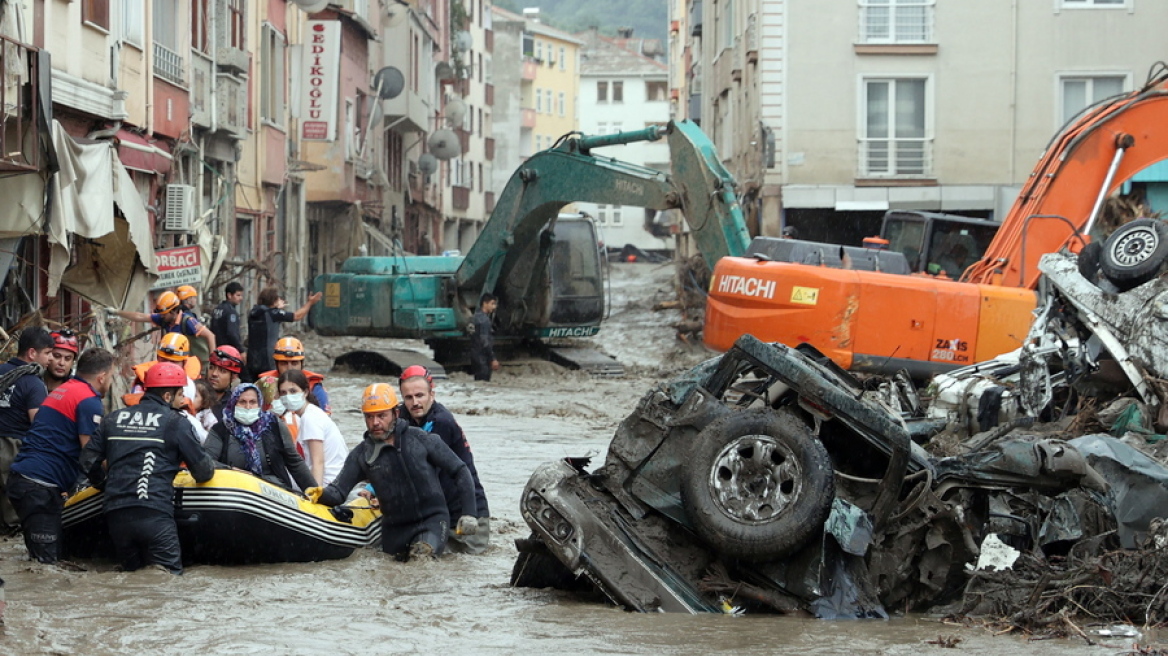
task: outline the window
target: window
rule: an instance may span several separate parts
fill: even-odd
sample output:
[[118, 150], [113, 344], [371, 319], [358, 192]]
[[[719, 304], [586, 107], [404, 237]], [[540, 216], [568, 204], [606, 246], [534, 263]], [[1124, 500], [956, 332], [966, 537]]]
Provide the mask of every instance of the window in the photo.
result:
[[612, 101], [615, 103], [619, 103], [623, 102], [623, 81], [612, 81]]
[[559, 92], [557, 100], [558, 106], [558, 115], [562, 117], [566, 116], [566, 97], [565, 92]]
[[1127, 75], [1107, 75], [1105, 76], [1066, 76], [1061, 79], [1061, 123], [1064, 124], [1076, 116], [1084, 109], [1106, 98], [1122, 93], [1127, 86]]
[[539, 88], [535, 88], [535, 109], [536, 113], [543, 113], [543, 90]]
[[344, 151], [346, 160], [351, 160], [355, 159], [356, 151], [356, 129], [357, 131], [355, 106], [353, 99], [345, 98], [345, 112]]
[[[245, 0], [228, 0], [228, 4], [227, 11], [229, 30], [227, 35], [229, 39], [229, 45], [234, 48], [246, 51], [245, 30], [246, 30], [245, 21], [244, 7]], [[170, 2], [174, 0], [164, 0]]]
[[565, 47], [560, 47], [558, 60], [559, 64], [559, 70], [566, 71], [566, 51]]
[[617, 226], [622, 225], [622, 220], [621, 216], [622, 206], [618, 206], [614, 205], [612, 208], [610, 220], [612, 225]]
[[598, 122], [597, 127], [596, 134], [601, 135], [607, 134], [608, 127], [606, 122]]
[[597, 102], [608, 102], [608, 81], [597, 81]]
[[483, 128], [483, 112], [482, 108], [478, 108], [478, 132], [479, 136], [482, 136]]
[[861, 0], [861, 42], [872, 44], [889, 43], [931, 43], [933, 38], [932, 31], [934, 0]]
[[534, 41], [533, 36], [529, 33], [524, 33], [522, 36], [522, 54], [527, 57], [534, 57]]
[[153, 0], [154, 74], [178, 85], [185, 85], [184, 60], [180, 53], [178, 30], [178, 4], [171, 0]]
[[535, 44], [535, 59], [542, 61], [544, 57], [543, 54], [543, 42], [536, 39]]
[[607, 225], [607, 205], [597, 205], [597, 215], [598, 223], [602, 225]]
[[535, 135], [535, 151], [538, 152], [542, 150], [542, 135]]
[[730, 48], [734, 46], [736, 31], [735, 32], [734, 0], [721, 0], [721, 13], [719, 17], [720, 23], [720, 29], [718, 35], [720, 49]]
[[260, 119], [282, 126], [284, 117], [285, 86], [287, 77], [285, 70], [285, 38], [270, 24], [264, 23], [261, 30], [260, 89]]
[[621, 132], [623, 129], [623, 123], [619, 122], [613, 122], [611, 125], [611, 133], [614, 134]]
[[647, 81], [645, 84], [646, 99], [649, 101], [667, 101], [667, 81]]
[[923, 78], [900, 78], [896, 79], [867, 79], [863, 81], [863, 119], [860, 160], [863, 176], [923, 176], [931, 173], [931, 141], [928, 135], [926, 86], [927, 80]]
[[[144, 45], [144, 4], [142, 0], [122, 0], [121, 8], [122, 40], [140, 48]], [[198, 2], [194, 2], [193, 6], [197, 6]]]
[[108, 31], [110, 27], [110, 11], [109, 0], [84, 0], [82, 7], [82, 19], [84, 23], [89, 23]]

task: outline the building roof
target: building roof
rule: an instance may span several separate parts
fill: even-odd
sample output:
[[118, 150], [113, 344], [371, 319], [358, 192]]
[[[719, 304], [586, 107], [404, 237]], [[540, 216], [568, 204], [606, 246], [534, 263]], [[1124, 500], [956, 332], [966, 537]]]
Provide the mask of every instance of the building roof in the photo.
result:
[[621, 73], [629, 76], [668, 75], [668, 65], [622, 46], [622, 41], [644, 41], [637, 39], [617, 39], [601, 36], [596, 28], [587, 30], [576, 35], [584, 44], [581, 53], [580, 75], [591, 75]]
[[496, 20], [515, 22], [521, 22], [525, 24], [525, 30], [534, 34], [567, 42], [578, 45], [584, 45], [581, 40], [567, 32], [549, 26], [535, 19], [530, 19], [493, 5], [491, 9]]

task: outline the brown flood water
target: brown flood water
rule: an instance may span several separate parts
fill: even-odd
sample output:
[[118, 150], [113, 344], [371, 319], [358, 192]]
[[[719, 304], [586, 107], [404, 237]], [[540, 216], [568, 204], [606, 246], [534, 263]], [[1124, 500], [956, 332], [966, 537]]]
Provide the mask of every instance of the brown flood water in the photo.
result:
[[[1010, 636], [994, 637], [984, 630], [950, 627], [926, 617], [897, 618], [890, 621], [823, 621], [762, 615], [742, 617], [629, 614], [602, 603], [551, 590], [511, 589], [507, 581], [515, 554], [512, 539], [528, 535], [517, 510], [517, 499], [530, 472], [542, 461], [591, 451], [602, 452], [612, 431], [611, 420], [583, 405], [558, 415], [532, 416], [529, 383], [504, 376], [487, 390], [461, 378], [442, 384], [446, 399], [467, 428], [493, 512], [492, 548], [482, 556], [449, 555], [436, 562], [401, 564], [375, 551], [362, 550], [344, 561], [240, 567], [192, 566], [182, 578], [154, 570], [131, 573], [114, 572], [108, 563], [90, 563], [90, 572], [67, 572], [28, 562], [18, 539], [0, 542], [0, 574], [7, 582], [6, 632], [0, 640], [0, 654], [135, 654], [139, 653], [276, 654], [378, 654], [459, 650], [463, 653], [734, 653], [877, 654], [956, 653], [925, 643], [945, 634], [961, 637], [958, 649], [986, 654], [1110, 654], [1130, 648], [1132, 639], [1108, 641], [1108, 648], [1088, 647], [1080, 640], [1028, 641]], [[365, 380], [332, 378], [335, 416], [351, 443], [359, 439], [362, 422], [353, 408]], [[627, 383], [599, 381], [611, 396]], [[482, 406], [502, 408], [493, 414], [472, 414]], [[630, 408], [636, 396], [612, 400]]]

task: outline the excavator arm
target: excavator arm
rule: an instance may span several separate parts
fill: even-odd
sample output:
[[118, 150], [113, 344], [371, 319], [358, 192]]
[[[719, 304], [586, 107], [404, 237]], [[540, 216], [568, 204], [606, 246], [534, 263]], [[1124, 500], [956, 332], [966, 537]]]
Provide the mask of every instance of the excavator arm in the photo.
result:
[[[566, 204], [578, 202], [633, 206], [657, 210], [681, 208], [700, 249], [711, 266], [724, 255], [743, 255], [750, 240], [735, 196], [733, 178], [718, 161], [712, 144], [694, 123], [683, 121], [636, 131], [597, 136], [567, 135], [554, 148], [533, 155], [514, 173], [503, 190], [489, 220], [454, 276], [458, 305], [466, 312], [472, 312], [483, 292], [504, 292], [513, 309], [508, 323], [517, 324], [534, 320], [542, 310], [541, 299], [533, 298], [533, 292], [547, 288], [541, 280], [553, 241], [546, 231]], [[596, 154], [598, 148], [658, 139], [667, 136], [673, 175]], [[517, 305], [524, 317], [513, 314]]]
[[[1163, 129], [1168, 119], [1168, 71], [1161, 71], [1138, 90], [1106, 100], [1090, 108], [1053, 138], [1022, 190], [983, 257], [966, 271], [962, 281], [1035, 289], [1040, 275], [1037, 262], [1043, 254], [1055, 252], [1088, 234], [1104, 201], [1119, 185], [1141, 170], [1168, 157], [1168, 130]], [[1097, 193], [1084, 193], [1084, 189], [1095, 189]]]

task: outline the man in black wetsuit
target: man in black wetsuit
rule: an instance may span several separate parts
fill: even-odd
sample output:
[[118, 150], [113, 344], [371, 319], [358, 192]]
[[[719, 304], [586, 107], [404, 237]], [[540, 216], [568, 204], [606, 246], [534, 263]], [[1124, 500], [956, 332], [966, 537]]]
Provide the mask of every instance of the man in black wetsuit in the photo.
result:
[[404, 415], [411, 424], [437, 436], [466, 464], [474, 482], [476, 503], [475, 507], [464, 512], [460, 505], [460, 501], [455, 481], [444, 473], [440, 473], [440, 479], [448, 504], [450, 517], [460, 517], [464, 515], [475, 515], [478, 523], [477, 531], [471, 535], [460, 535], [451, 530], [448, 535], [448, 547], [453, 551], [480, 555], [489, 545], [490, 525], [488, 503], [474, 461], [473, 453], [463, 430], [449, 410], [435, 399], [433, 379], [429, 371], [423, 366], [415, 365], [406, 368], [401, 374], [399, 385], [403, 405], [408, 414]]
[[[305, 493], [311, 501], [331, 506], [343, 503], [349, 492], [359, 481], [367, 480], [373, 485], [382, 513], [382, 550], [402, 561], [440, 555], [445, 550], [450, 519], [447, 501], [439, 479], [439, 472], [446, 472], [455, 482], [461, 508], [474, 509], [476, 504], [473, 480], [467, 467], [438, 437], [413, 426], [398, 416], [400, 408], [396, 393], [388, 383], [375, 383], [364, 390], [362, 408], [367, 428], [362, 442], [351, 451], [340, 473], [329, 486], [309, 488]], [[459, 518], [456, 529], [459, 534], [472, 534], [477, 530], [478, 520], [470, 513]]]
[[116, 551], [124, 571], [132, 571], [155, 563], [175, 574], [183, 573], [181, 551], [174, 516], [174, 477], [184, 461], [197, 483], [211, 480], [215, 470], [214, 463], [202, 448], [189, 421], [182, 415], [183, 391], [188, 376], [178, 364], [160, 361], [147, 371], [144, 382], [146, 389], [140, 403], [106, 416], [86, 446], [81, 457], [82, 468], [94, 484], [105, 491], [103, 510]]

